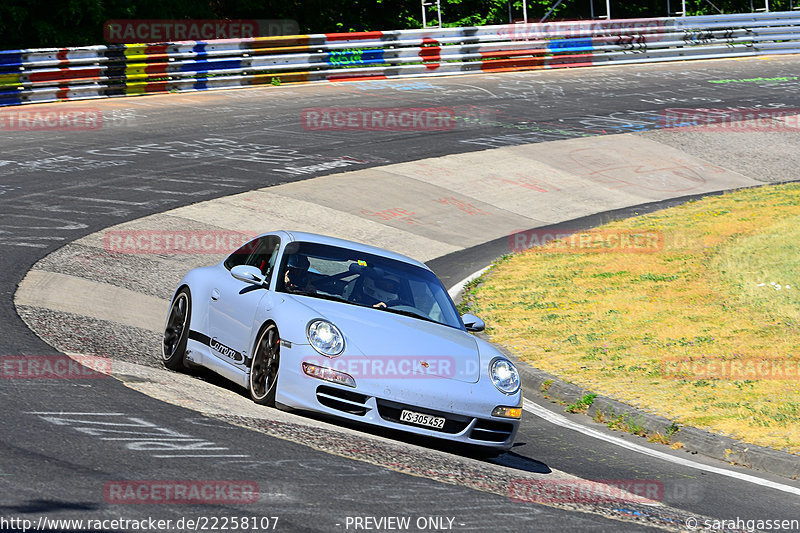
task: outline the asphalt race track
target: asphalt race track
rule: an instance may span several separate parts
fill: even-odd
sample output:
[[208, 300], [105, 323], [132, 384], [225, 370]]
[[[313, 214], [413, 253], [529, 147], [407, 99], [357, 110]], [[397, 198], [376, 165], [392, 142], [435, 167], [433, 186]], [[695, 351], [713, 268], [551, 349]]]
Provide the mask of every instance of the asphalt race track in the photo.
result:
[[[21, 522], [3, 524], [2, 518], [29, 519], [43, 530], [70, 529], [37, 521], [41, 518], [173, 520], [167, 530], [202, 529], [184, 525], [186, 519], [233, 517], [268, 518], [249, 530], [304, 531], [397, 530], [390, 522], [365, 521], [364, 517], [409, 517], [409, 530], [520, 531], [630, 531], [686, 528], [686, 519], [800, 519], [799, 482], [746, 470], [614, 432], [615, 437], [683, 459], [776, 483], [782, 489], [656, 458], [565, 428], [526, 412], [514, 451], [489, 462], [450, 452], [435, 444], [337, 426], [316, 419], [279, 413], [264, 418], [240, 392], [206, 376], [165, 378], [185, 385], [186, 397], [163, 402], [140, 392], [166, 374], [141, 374], [132, 367], [121, 380], [0, 380], [3, 453], [0, 457], [0, 529], [23, 530]], [[655, 139], [760, 182], [797, 179], [797, 139], [774, 143], [767, 132], [759, 144], [738, 145], [729, 137], [703, 144], [690, 134], [663, 131], [665, 108], [795, 108], [800, 84], [800, 59], [789, 56], [781, 58], [707, 61], [678, 64], [279, 87], [62, 104], [103, 111], [103, 127], [86, 131], [2, 131], [0, 159], [0, 319], [3, 325], [0, 355], [54, 355], [54, 349], [34, 335], [17, 313], [13, 301], [18, 284], [37, 261], [74, 240], [124, 222], [224, 196], [355, 170], [491, 149], [624, 133]], [[443, 131], [312, 131], [302, 122], [303, 110], [323, 107], [391, 107], [446, 108], [473, 119]], [[509, 499], [509, 487], [520, 481], [545, 478], [654, 481], [664, 488], [657, 505], [558, 502], [545, 505]], [[113, 502], [108, 487], [125, 480], [224, 480], [257, 484], [258, 500], [214, 505], [183, 504], [129, 505]], [[508, 249], [502, 238], [427, 260], [448, 285], [463, 279]], [[96, 345], [105, 343], [119, 353], [138, 339], [112, 338], [100, 327], [81, 331]], [[203, 411], [203, 393], [230, 406], [230, 410]], [[530, 391], [525, 397], [549, 409], [559, 410]], [[34, 317], [44, 326], [60, 317], [44, 313]], [[347, 200], [348, 190], [334, 189], [328, 193]], [[584, 417], [579, 423], [613, 434]], [[103, 530], [127, 529], [108, 521]], [[108, 273], [93, 271], [99, 282]], [[596, 214], [609, 210], [598, 203]]]

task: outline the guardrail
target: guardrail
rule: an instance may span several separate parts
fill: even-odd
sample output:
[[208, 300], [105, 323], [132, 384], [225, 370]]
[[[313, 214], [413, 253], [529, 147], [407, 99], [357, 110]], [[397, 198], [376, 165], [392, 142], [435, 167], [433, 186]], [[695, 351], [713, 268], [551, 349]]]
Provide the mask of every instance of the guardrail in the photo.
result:
[[147, 44], [104, 45], [67, 48], [0, 51], [0, 106], [154, 93], [211, 90], [273, 83], [327, 81], [451, 75], [468, 73], [749, 56], [771, 54], [800, 53], [800, 12], [772, 12], [753, 14], [519, 24], [493, 26], [323, 34]]

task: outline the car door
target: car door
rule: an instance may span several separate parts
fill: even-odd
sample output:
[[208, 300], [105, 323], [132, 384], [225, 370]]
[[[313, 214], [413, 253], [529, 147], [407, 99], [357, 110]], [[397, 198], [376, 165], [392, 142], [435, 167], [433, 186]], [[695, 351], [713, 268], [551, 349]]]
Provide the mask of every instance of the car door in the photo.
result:
[[246, 265], [258, 267], [266, 277], [266, 283], [268, 287], [281, 242], [278, 236], [268, 235], [253, 240], [229, 256], [224, 263], [228, 273], [215, 280], [209, 299], [209, 344], [211, 354], [225, 362], [242, 369], [246, 368], [250, 363], [249, 342], [254, 320], [259, 304], [268, 292], [268, 288], [258, 286], [238, 280], [229, 274], [231, 267], [239, 265]]

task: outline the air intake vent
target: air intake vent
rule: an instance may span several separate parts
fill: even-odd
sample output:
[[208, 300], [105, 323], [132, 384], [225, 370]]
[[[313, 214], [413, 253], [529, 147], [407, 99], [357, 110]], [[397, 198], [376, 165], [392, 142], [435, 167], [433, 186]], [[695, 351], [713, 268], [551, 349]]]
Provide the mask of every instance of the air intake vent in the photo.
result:
[[513, 431], [514, 426], [510, 423], [478, 419], [470, 435], [470, 439], [491, 442], [503, 442], [507, 440]]
[[316, 394], [317, 398], [320, 403], [329, 408], [361, 416], [365, 415], [370, 408], [365, 405], [368, 398], [366, 395], [361, 394], [350, 391], [327, 386], [318, 386]]

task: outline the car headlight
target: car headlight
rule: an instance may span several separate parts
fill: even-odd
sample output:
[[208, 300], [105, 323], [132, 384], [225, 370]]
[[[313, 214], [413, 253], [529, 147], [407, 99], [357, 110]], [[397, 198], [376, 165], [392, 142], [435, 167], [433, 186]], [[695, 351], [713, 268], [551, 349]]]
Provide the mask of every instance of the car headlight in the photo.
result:
[[335, 357], [341, 354], [344, 348], [344, 337], [335, 325], [325, 320], [318, 319], [309, 323], [307, 330], [307, 336], [313, 348], [321, 354], [328, 357]]
[[505, 359], [495, 359], [490, 363], [489, 372], [493, 383], [500, 391], [506, 394], [512, 394], [517, 392], [520, 388], [520, 379], [518, 371], [513, 363]]

